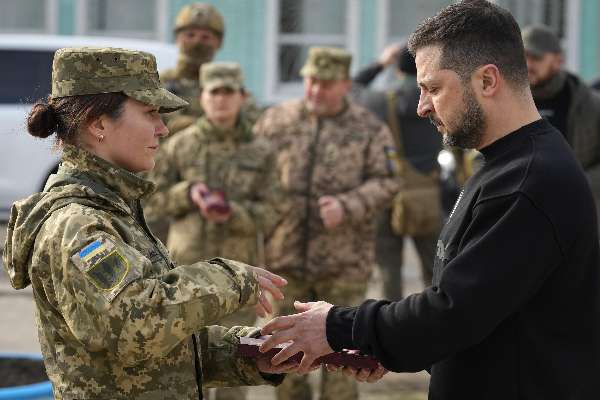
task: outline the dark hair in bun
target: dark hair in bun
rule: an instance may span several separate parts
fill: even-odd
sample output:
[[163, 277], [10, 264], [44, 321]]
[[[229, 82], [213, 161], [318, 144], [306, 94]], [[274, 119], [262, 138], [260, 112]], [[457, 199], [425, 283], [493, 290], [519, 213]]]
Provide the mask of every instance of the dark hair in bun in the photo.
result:
[[46, 138], [55, 133], [58, 140], [72, 144], [76, 144], [76, 138], [81, 127], [95, 119], [105, 114], [114, 119], [118, 119], [121, 115], [127, 97], [123, 92], [73, 96], [52, 99], [49, 95], [48, 99], [42, 99], [35, 103], [27, 118], [27, 130], [33, 137]]
[[58, 124], [57, 116], [52, 105], [42, 101], [38, 101], [34, 105], [27, 118], [27, 130], [31, 135], [36, 137], [45, 138], [56, 132]]

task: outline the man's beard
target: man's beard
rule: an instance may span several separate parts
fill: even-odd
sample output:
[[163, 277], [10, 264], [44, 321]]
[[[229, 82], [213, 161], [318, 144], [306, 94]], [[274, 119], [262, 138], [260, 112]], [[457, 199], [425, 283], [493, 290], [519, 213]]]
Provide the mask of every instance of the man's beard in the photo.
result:
[[[443, 135], [443, 144], [452, 147], [457, 147], [465, 149], [473, 149], [478, 147], [481, 142], [485, 125], [485, 120], [483, 112], [471, 89], [467, 86], [464, 92], [464, 103], [465, 111], [455, 125], [455, 131], [450, 131], [450, 126], [447, 125], [448, 132]], [[440, 124], [430, 115], [430, 121], [437, 126]]]

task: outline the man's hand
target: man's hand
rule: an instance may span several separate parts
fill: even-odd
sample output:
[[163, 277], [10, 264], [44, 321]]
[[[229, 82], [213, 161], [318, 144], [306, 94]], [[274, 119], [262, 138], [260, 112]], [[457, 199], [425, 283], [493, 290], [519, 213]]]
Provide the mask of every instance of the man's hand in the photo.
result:
[[328, 312], [333, 305], [322, 301], [305, 303], [295, 301], [294, 306], [299, 313], [293, 315], [278, 317], [272, 320], [261, 329], [261, 335], [273, 334], [260, 347], [260, 352], [266, 352], [278, 345], [290, 341], [294, 342], [272, 357], [271, 364], [278, 365], [297, 353], [303, 351], [304, 355], [297, 371], [300, 374], [305, 374], [311, 371], [315, 360], [319, 357], [334, 352], [327, 341], [326, 332], [326, 320]]
[[365, 382], [372, 383], [379, 381], [383, 376], [390, 372], [381, 365], [378, 366], [375, 370], [365, 369], [356, 370], [355, 368], [350, 367], [340, 367], [333, 365], [328, 364], [326, 367], [329, 372], [333, 372], [337, 371], [341, 368], [344, 375], [350, 377], [354, 377], [357, 381], [361, 382]]
[[398, 43], [387, 46], [383, 51], [378, 60], [378, 61], [384, 68], [388, 66], [397, 61], [399, 55], [402, 48], [402, 44]]
[[257, 273], [259, 285], [261, 290], [258, 303], [255, 307], [255, 311], [258, 316], [264, 317], [273, 312], [273, 308], [266, 295], [266, 292], [269, 292], [275, 300], [281, 300], [285, 297], [279, 288], [284, 286], [288, 283], [285, 279], [264, 269], [257, 267], [252, 267], [254, 272]]
[[333, 229], [339, 225], [344, 219], [344, 209], [340, 201], [336, 197], [330, 196], [323, 196], [319, 198], [318, 202], [320, 209], [320, 216], [323, 221], [325, 228], [329, 229]]

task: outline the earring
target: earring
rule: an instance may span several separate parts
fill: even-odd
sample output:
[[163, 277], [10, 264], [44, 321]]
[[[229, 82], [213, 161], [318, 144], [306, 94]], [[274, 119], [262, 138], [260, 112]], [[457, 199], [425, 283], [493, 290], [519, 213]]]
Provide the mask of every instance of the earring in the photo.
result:
[[99, 143], [102, 143], [104, 139], [104, 135], [100, 134], [97, 138]]

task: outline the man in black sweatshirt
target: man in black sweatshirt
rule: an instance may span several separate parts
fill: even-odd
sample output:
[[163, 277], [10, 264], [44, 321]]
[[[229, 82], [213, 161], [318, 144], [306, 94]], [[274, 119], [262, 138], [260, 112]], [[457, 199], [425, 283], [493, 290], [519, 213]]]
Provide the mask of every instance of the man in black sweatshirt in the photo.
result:
[[[322, 302], [296, 304], [299, 314], [274, 319], [263, 327], [263, 334], [275, 333], [261, 348], [266, 351], [275, 344], [290, 340], [294, 342], [272, 359], [275, 364], [298, 352], [305, 352], [299, 371], [306, 373], [315, 357], [342, 348], [357, 349], [376, 358], [389, 370], [400, 372], [426, 370], [431, 372], [429, 399], [592, 399], [600, 396], [600, 276], [597, 225], [594, 202], [586, 177], [563, 136], [539, 116], [529, 88], [523, 46], [518, 25], [506, 10], [483, 0], [454, 3], [423, 23], [410, 38], [409, 49], [416, 55], [417, 79], [422, 92], [417, 112], [437, 126], [446, 144], [479, 150], [485, 157], [485, 165], [468, 182], [439, 238], [432, 286], [399, 302], [368, 300], [358, 307], [338, 307]], [[364, 379], [369, 373], [361, 370], [357, 378]]]

